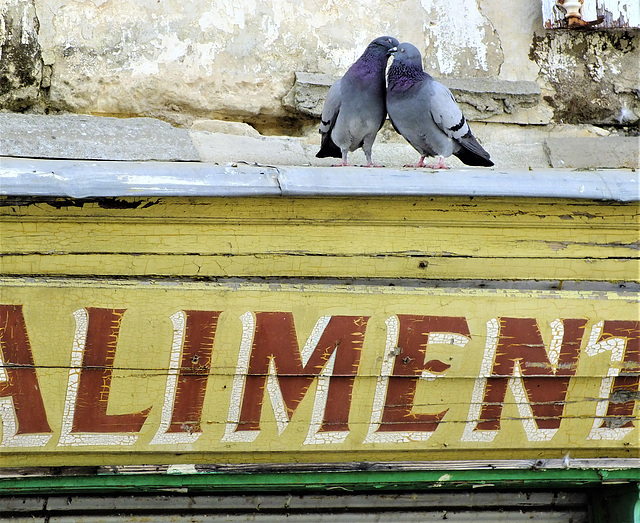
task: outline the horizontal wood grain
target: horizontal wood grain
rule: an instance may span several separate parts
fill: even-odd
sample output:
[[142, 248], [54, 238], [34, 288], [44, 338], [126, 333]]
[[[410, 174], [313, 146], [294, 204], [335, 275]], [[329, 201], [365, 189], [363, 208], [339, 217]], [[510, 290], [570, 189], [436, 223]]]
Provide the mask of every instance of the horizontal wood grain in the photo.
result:
[[108, 199], [97, 201], [59, 200], [2, 206], [1, 271], [6, 274], [88, 275], [148, 275], [205, 276], [378, 277], [444, 279], [471, 278], [504, 279], [555, 279], [601, 281], [637, 281], [640, 277], [637, 204], [511, 199], [405, 197], [401, 198], [244, 198]]

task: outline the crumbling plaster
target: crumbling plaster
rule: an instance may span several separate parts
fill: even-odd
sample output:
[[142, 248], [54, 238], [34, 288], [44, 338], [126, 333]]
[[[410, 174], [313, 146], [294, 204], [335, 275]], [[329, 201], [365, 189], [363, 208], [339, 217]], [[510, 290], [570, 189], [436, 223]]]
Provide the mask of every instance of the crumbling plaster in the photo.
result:
[[640, 115], [640, 39], [638, 31], [606, 31], [574, 32], [562, 31], [542, 33], [535, 36], [531, 51], [531, 58], [540, 66], [540, 83], [548, 89], [545, 99], [554, 109], [555, 121], [576, 124], [586, 122], [604, 125], [625, 125], [636, 124]]
[[39, 24], [33, 3], [22, 0], [0, 0], [0, 108], [19, 111], [29, 107], [39, 97], [43, 71], [40, 46], [38, 40]]
[[425, 51], [425, 65], [439, 75], [497, 77], [504, 60], [500, 39], [491, 20], [483, 14], [480, 4], [463, 0], [410, 0], [382, 3], [305, 0], [300, 2], [247, 0], [236, 3], [191, 2], [144, 0], [34, 0], [41, 28], [39, 36], [44, 64], [52, 67], [50, 104], [64, 110], [98, 114], [145, 115], [177, 118], [180, 113], [212, 117], [245, 118], [257, 115], [276, 117], [290, 116], [280, 101], [292, 86], [295, 70], [339, 75], [357, 58], [371, 38], [381, 34], [391, 34], [415, 43]]
[[[537, 105], [527, 101], [526, 114], [502, 121], [519, 124], [559, 122], [634, 125], [639, 117], [640, 36], [636, 29], [616, 33], [544, 31], [540, 3], [527, 0], [512, 0], [507, 10], [501, 0], [404, 0], [373, 3], [330, 0], [213, 2], [196, 0], [187, 3], [176, 0], [0, 0], [0, 41], [4, 54], [0, 72], [0, 90], [0, 110], [49, 110], [102, 115], [157, 117], [179, 125], [188, 125], [196, 118], [212, 118], [252, 122], [283, 129], [283, 122], [299, 120], [309, 122], [309, 117], [285, 102], [298, 72], [322, 74], [332, 78], [341, 75], [375, 35], [390, 34], [417, 45], [423, 52], [425, 68], [437, 77], [538, 83], [541, 93]], [[32, 77], [22, 85], [6, 62], [9, 57], [8, 38], [15, 42], [21, 30], [20, 39], [37, 39], [32, 47], [21, 49], [31, 57]], [[616, 107], [610, 110], [574, 111], [576, 100], [590, 101]], [[19, 24], [9, 13], [21, 9], [27, 14]]]

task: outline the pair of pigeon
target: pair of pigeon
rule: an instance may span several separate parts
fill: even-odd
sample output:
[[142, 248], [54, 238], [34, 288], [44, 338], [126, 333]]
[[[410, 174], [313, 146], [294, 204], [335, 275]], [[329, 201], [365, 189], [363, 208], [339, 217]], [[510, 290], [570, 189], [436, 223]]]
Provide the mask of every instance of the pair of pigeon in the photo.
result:
[[[324, 104], [320, 129], [322, 137], [320, 150], [316, 156], [341, 158], [341, 165], [347, 165], [347, 153], [362, 147], [368, 167], [373, 166], [371, 154], [373, 142], [388, 113], [394, 128], [422, 155], [415, 167], [424, 167], [424, 159], [428, 156], [439, 156], [439, 163], [430, 168], [445, 168], [444, 159], [452, 154], [468, 165], [489, 167], [494, 165], [489, 155], [476, 140], [450, 91], [423, 71], [421, 54], [417, 48], [408, 43], [399, 43], [395, 38], [384, 36], [372, 41], [361, 56], [338, 81], [331, 86]], [[385, 81], [385, 71], [388, 59], [392, 54], [394, 58], [388, 72], [388, 88]]]

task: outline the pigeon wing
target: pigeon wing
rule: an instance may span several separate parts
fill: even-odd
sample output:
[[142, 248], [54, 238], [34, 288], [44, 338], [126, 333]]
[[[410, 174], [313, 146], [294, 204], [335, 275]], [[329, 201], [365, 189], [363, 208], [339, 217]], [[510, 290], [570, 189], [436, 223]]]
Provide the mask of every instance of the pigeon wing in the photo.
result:
[[342, 154], [340, 148], [335, 144], [331, 138], [331, 133], [336, 123], [342, 102], [342, 97], [341, 78], [331, 86], [328, 92], [323, 108], [321, 116], [321, 124], [319, 130], [322, 136], [321, 141], [321, 149], [315, 156], [320, 158], [331, 157], [341, 158]]
[[431, 81], [432, 93], [430, 106], [432, 119], [445, 134], [459, 144], [460, 150], [453, 153], [467, 165], [486, 166], [494, 165], [490, 159], [490, 155], [484, 150], [473, 135], [465, 119], [452, 94], [444, 85], [433, 80]]

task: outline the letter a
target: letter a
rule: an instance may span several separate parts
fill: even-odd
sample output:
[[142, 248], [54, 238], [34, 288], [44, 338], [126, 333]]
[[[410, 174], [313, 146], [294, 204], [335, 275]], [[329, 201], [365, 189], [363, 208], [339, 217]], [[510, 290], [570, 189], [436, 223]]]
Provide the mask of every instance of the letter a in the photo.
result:
[[36, 447], [43, 446], [50, 440], [52, 431], [48, 423], [35, 368], [34, 360], [21, 305], [0, 305], [0, 416], [2, 420], [3, 434], [0, 447]]

